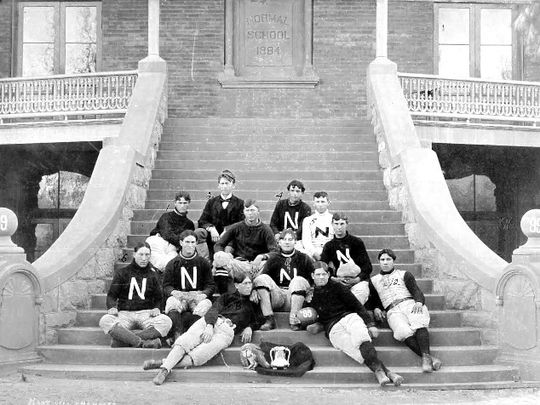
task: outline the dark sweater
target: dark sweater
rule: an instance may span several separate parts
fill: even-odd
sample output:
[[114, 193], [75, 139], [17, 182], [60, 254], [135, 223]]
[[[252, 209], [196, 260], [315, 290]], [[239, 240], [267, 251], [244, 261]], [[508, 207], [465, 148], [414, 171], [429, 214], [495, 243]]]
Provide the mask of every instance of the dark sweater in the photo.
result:
[[165, 213], [160, 217], [154, 229], [150, 232], [150, 236], [159, 233], [162, 238], [173, 245], [178, 249], [180, 248], [179, 239], [180, 234], [185, 230], [194, 230], [195, 228], [194, 224], [187, 216], [187, 214], [179, 213], [175, 210]]
[[244, 201], [233, 194], [227, 206], [224, 210], [222, 204], [223, 198], [219, 195], [208, 200], [198, 221], [198, 227], [205, 229], [209, 227], [214, 226], [220, 235], [226, 227], [244, 219], [243, 208], [244, 210]]
[[230, 226], [216, 244], [214, 248], [216, 252], [223, 251], [226, 246], [232, 243], [234, 250], [235, 257], [240, 257], [250, 261], [254, 260], [257, 255], [272, 252], [278, 252], [279, 250], [273, 233], [269, 226], [260, 221], [255, 225], [248, 225], [245, 221], [241, 221]]
[[[280, 288], [284, 288], [288, 287], [292, 278], [296, 276], [300, 276], [311, 282], [311, 274], [314, 270], [313, 261], [305, 254], [294, 249], [291, 254], [286, 254], [282, 252], [278, 253], [271, 253], [267, 262], [266, 262], [261, 274], [266, 274], [272, 278]], [[290, 278], [280, 276], [283, 270]]]
[[210, 299], [214, 293], [216, 288], [212, 274], [212, 270], [210, 262], [196, 253], [193, 257], [187, 258], [180, 253], [177, 257], [170, 261], [165, 268], [163, 282], [163, 292], [166, 297], [170, 296], [173, 290], [184, 291], [199, 291], [204, 294]]
[[[111, 284], [107, 297], [106, 304], [108, 309], [115, 307], [120, 311], [134, 311], [158, 308], [160, 307], [162, 296], [161, 286], [158, 280], [157, 274], [153, 269], [151, 263], [144, 268], [137, 265], [134, 260], [129, 265], [116, 271]], [[144, 283], [146, 283], [146, 287], [144, 289]], [[141, 291], [141, 296], [137, 292]], [[131, 298], [130, 295], [130, 288], [131, 290]], [[135, 286], [135, 282], [138, 288]]]
[[321, 287], [315, 286], [311, 305], [317, 312], [319, 316], [318, 321], [324, 325], [327, 336], [334, 325], [344, 317], [352, 313], [357, 313], [363, 320], [368, 328], [375, 325], [371, 315], [351, 292], [346, 286], [332, 280], [329, 280], [327, 284]]
[[205, 323], [214, 325], [220, 315], [231, 320], [236, 326], [235, 333], [238, 334], [242, 332], [245, 328], [249, 326], [254, 330], [258, 329], [264, 320], [258, 306], [252, 303], [249, 296], [243, 296], [238, 293], [238, 290], [233, 293], [226, 293], [220, 296], [205, 315]]
[[[295, 205], [290, 205], [288, 199], [282, 199], [277, 202], [270, 221], [270, 226], [275, 234], [289, 228], [295, 230], [297, 235], [297, 240], [301, 240], [302, 230], [302, 223], [305, 218], [311, 215], [311, 210], [310, 206], [301, 200]], [[290, 215], [286, 215], [287, 212]]]
[[363, 241], [359, 238], [348, 233], [342, 238], [335, 237], [324, 245], [320, 260], [328, 264], [332, 263], [336, 271], [343, 262], [338, 256], [338, 251], [346, 257], [347, 257], [347, 252], [356, 265], [357, 265], [361, 268], [360, 279], [361, 281], [368, 280], [372, 270], [372, 265], [370, 259]]

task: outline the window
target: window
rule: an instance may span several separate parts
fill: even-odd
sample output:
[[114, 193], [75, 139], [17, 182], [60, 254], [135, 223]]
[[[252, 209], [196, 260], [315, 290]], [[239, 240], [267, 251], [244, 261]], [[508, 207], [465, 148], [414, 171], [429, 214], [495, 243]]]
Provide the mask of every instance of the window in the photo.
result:
[[484, 4], [436, 4], [435, 9], [436, 22], [435, 43], [435, 50], [436, 64], [439, 75], [449, 77], [478, 77], [494, 80], [500, 80], [519, 79], [520, 73], [518, 66], [518, 48], [512, 25], [514, 14], [513, 7]]
[[100, 52], [101, 3], [93, 2], [21, 2], [19, 6], [19, 24], [18, 73], [22, 76], [39, 76], [57, 74], [67, 74], [93, 72], [99, 70]]

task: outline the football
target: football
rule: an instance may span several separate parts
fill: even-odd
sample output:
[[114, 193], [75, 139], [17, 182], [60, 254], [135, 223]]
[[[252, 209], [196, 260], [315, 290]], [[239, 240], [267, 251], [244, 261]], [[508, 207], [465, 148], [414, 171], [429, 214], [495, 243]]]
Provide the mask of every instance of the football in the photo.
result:
[[297, 317], [303, 327], [305, 327], [316, 322], [318, 318], [318, 315], [315, 309], [311, 307], [307, 307], [299, 310], [297, 314]]

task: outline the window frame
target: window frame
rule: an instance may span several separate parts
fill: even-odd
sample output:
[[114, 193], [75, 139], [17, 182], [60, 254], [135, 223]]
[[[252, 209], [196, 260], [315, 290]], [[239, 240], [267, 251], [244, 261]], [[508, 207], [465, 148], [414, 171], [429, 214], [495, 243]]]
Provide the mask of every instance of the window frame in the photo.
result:
[[54, 75], [61, 74], [65, 74], [66, 50], [66, 7], [72, 7], [91, 6], [96, 8], [96, 72], [101, 71], [102, 61], [102, 5], [101, 1], [24, 1], [18, 3], [17, 14], [17, 59], [16, 70], [17, 76], [22, 77], [23, 71], [24, 19], [24, 7], [53, 7], [55, 24], [58, 29], [55, 34], [54, 47]]
[[[480, 78], [481, 68], [481, 9], [506, 9], [511, 10], [512, 25], [518, 14], [518, 5], [514, 4], [488, 3], [460, 3], [434, 3], [434, 39], [433, 43], [434, 47], [433, 51], [434, 59], [434, 73], [439, 76], [439, 10], [453, 8], [460, 9], [469, 8], [469, 76], [472, 77]], [[512, 49], [512, 80], [522, 80], [523, 74], [523, 46], [521, 37], [512, 26], [512, 39], [511, 43]]]

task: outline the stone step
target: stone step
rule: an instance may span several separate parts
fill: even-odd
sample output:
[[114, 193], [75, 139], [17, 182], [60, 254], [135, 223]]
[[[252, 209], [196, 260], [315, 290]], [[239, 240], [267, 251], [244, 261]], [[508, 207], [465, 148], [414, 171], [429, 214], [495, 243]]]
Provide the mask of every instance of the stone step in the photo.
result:
[[[459, 345], [461, 346], [480, 345], [481, 341], [480, 330], [476, 328], [462, 327], [455, 328], [430, 328], [430, 341], [432, 346], [442, 346]], [[110, 345], [110, 337], [104, 334], [102, 330], [98, 327], [70, 327], [57, 329], [59, 344], [89, 345]], [[286, 340], [290, 342], [301, 341], [308, 345], [329, 346], [330, 344], [324, 333], [313, 335], [305, 331], [300, 331], [294, 332], [288, 329], [277, 329], [263, 332], [259, 331], [255, 331], [253, 337], [253, 341], [257, 342], [261, 340], [269, 341], [280, 343]], [[380, 346], [398, 346], [402, 344], [394, 340], [390, 329], [383, 328], [374, 343]], [[239, 338], [235, 340], [235, 345], [241, 345]]]
[[[217, 151], [217, 152], [235, 150], [240, 154], [248, 154], [251, 152], [265, 152], [268, 154], [272, 154], [276, 152], [288, 152], [292, 151], [317, 152], [323, 150], [330, 152], [341, 152], [345, 147], [341, 144], [328, 141], [319, 143], [311, 142], [293, 142], [294, 138], [286, 143], [249, 141], [247, 140], [243, 142], [229, 141], [222, 138], [209, 142], [186, 142], [180, 141], [172, 142], [160, 141], [159, 150], [164, 151], [188, 151], [194, 153], [204, 154], [208, 152]], [[377, 150], [377, 145], [374, 138], [363, 142], [351, 142], [346, 145], [347, 151], [368, 151]], [[267, 158], [273, 160], [271, 155]]]
[[[397, 257], [396, 266], [397, 267], [404, 270], [408, 270], [400, 263], [410, 264], [414, 263], [414, 251], [409, 249], [393, 249]], [[121, 262], [131, 262], [133, 257], [133, 253], [132, 248], [123, 248], [122, 251]], [[381, 249], [367, 249], [368, 254], [372, 263], [378, 263], [377, 258], [378, 253]]]
[[[157, 159], [154, 167], [157, 169], [192, 169], [196, 167], [213, 168], [219, 168], [211, 174], [217, 179], [220, 169], [225, 168], [233, 171], [234, 173], [242, 171], [251, 170], [276, 169], [276, 162], [265, 160], [250, 161], [252, 160], [206, 160], [202, 159], [196, 160], [177, 160]], [[358, 160], [342, 161], [329, 161], [325, 160], [317, 161], [301, 161], [293, 160], [286, 163], [287, 170], [293, 170], [296, 172], [302, 170], [339, 170], [344, 167], [350, 170], [378, 170], [379, 166], [378, 162], [374, 160], [370, 160], [362, 161]], [[292, 176], [296, 178], [301, 176]]]
[[[141, 366], [145, 360], [165, 358], [171, 348], [164, 348], [156, 350], [129, 348], [112, 348], [108, 346], [92, 345], [54, 345], [50, 346], [42, 346], [38, 348], [40, 354], [47, 363], [84, 364], [90, 365], [97, 364], [137, 365]], [[492, 363], [497, 356], [498, 348], [494, 346], [437, 346], [432, 349], [432, 354], [441, 360], [444, 366], [468, 366]], [[377, 346], [378, 356], [388, 367], [421, 366], [421, 359], [405, 346], [390, 347], [386, 346]], [[311, 348], [317, 366], [355, 366], [355, 361], [340, 351], [330, 346], [324, 347], [315, 346]], [[217, 366], [225, 364], [240, 366], [240, 346], [234, 346], [226, 349], [218, 356], [209, 361], [206, 365]]]
[[[393, 235], [389, 235], [387, 236], [362, 236], [362, 239], [366, 247], [366, 248], [375, 247], [390, 247], [393, 249], [405, 249], [409, 248], [409, 241], [407, 236]], [[148, 236], [146, 235], [128, 235], [128, 246], [133, 246], [140, 242], [144, 242]]]
[[299, 143], [310, 143], [342, 145], [354, 142], [367, 143], [375, 143], [375, 137], [372, 131], [361, 129], [350, 130], [345, 133], [337, 133], [332, 129], [318, 130], [314, 132], [303, 130], [290, 128], [285, 131], [269, 131], [263, 132], [250, 130], [240, 131], [232, 133], [227, 129], [197, 127], [183, 130], [179, 130], [174, 128], [165, 129], [161, 139], [162, 142], [202, 142], [209, 143], [217, 141], [243, 144], [247, 142], [261, 144], [267, 143], [278, 144], [282, 144], [290, 142]]
[[[401, 223], [349, 223], [348, 229], [350, 233], [361, 237], [371, 235], [404, 235], [404, 225]], [[131, 221], [131, 233], [135, 235], [149, 235], [150, 231], [154, 228], [160, 215], [156, 214], [155, 220], [149, 221]], [[198, 217], [193, 217], [191, 212], [188, 216], [191, 220], [193, 220], [196, 227]], [[267, 218], [262, 218], [263, 222], [267, 223], [269, 222]]]
[[[358, 181], [369, 180], [373, 180], [382, 181], [382, 172], [378, 170], [341, 170], [337, 169], [331, 170], [291, 170], [287, 168], [280, 169], [273, 164], [271, 170], [267, 169], [259, 170], [254, 169], [245, 171], [236, 171], [235, 174], [243, 183], [247, 181], [260, 181], [260, 179], [268, 179], [283, 178], [290, 179], [297, 178], [302, 179], [306, 187], [311, 185], [312, 181], [337, 181], [354, 180]], [[215, 184], [216, 180], [214, 179], [216, 172], [214, 169], [200, 169], [197, 167], [206, 167], [201, 165], [194, 168], [186, 169], [153, 169], [152, 174], [152, 180], [169, 179], [179, 179], [200, 180], [202, 181], [210, 179]], [[282, 188], [285, 185], [281, 184]]]
[[[346, 212], [349, 218], [349, 223], [359, 223], [357, 222], [373, 223], [384, 222], [382, 223], [396, 222], [400, 223], [402, 215], [400, 211], [386, 210], [348, 210]], [[133, 212], [133, 221], [155, 221], [154, 224], [164, 212], [163, 210], [155, 209], [135, 209]], [[190, 210], [189, 214], [189, 218], [199, 218], [201, 214], [202, 210]], [[265, 210], [261, 212], [261, 217], [263, 220], [267, 217], [269, 218], [274, 210]]]
[[[251, 370], [247, 370], [237, 366], [207, 366], [188, 369], [173, 369], [167, 380], [168, 382], [201, 383], [201, 389], [208, 388], [209, 383], [213, 385], [220, 384], [248, 383], [273, 384], [285, 384], [289, 387], [293, 384], [298, 386], [309, 385], [314, 385], [318, 387], [349, 386], [356, 389], [360, 387], [373, 388], [379, 387], [373, 374], [366, 366], [340, 367], [316, 367], [301, 378], [292, 379], [287, 377], [272, 377], [261, 375]], [[418, 367], [393, 367], [392, 370], [402, 375], [405, 379], [402, 389], [410, 387], [423, 387], [427, 389], [442, 389], [460, 384], [461, 389], [470, 389], [478, 386], [483, 387], [483, 383], [487, 383], [508, 388], [522, 386], [514, 382], [519, 380], [519, 372], [516, 367], [499, 365], [479, 365], [475, 366], [450, 366], [433, 373], [422, 373]], [[96, 379], [122, 381], [146, 381], [149, 385], [157, 370], [142, 370], [141, 366], [105, 365], [74, 365], [42, 363], [21, 367], [22, 375], [33, 375], [51, 378]]]
[[[360, 210], [390, 210], [388, 201], [340, 201], [332, 201], [331, 204], [332, 212], [347, 211], [351, 210], [355, 211]], [[157, 200], [147, 199], [145, 205], [145, 209], [156, 209], [164, 211], [168, 211], [173, 209], [174, 205], [173, 199], [175, 198], [176, 192], [171, 191], [171, 195], [169, 199], [163, 199]], [[263, 211], [273, 212], [278, 199], [278, 197], [270, 200], [257, 200], [260, 210]], [[192, 199], [189, 207], [190, 211], [195, 210], [202, 211], [202, 210], [209, 199], [200, 199], [196, 200]], [[309, 205], [312, 199], [310, 197], [309, 200], [305, 200]], [[286, 196], [284, 192], [282, 196]]]
[[[211, 177], [217, 178], [220, 168], [226, 168], [233, 171], [234, 173], [249, 170], [274, 169], [280, 166], [284, 166], [289, 170], [293, 170], [296, 172], [302, 170], [339, 170], [340, 167], [345, 167], [350, 170], [379, 170], [379, 163], [374, 159], [362, 161], [358, 160], [342, 161], [337, 162], [333, 161], [323, 160], [307, 161], [289, 160], [285, 165], [281, 164], [278, 166], [275, 161], [261, 160], [256, 161], [235, 159], [227, 160], [222, 159], [218, 160], [208, 160], [204, 159], [194, 160], [177, 160], [157, 159], [155, 162], [155, 169], [192, 169], [197, 167], [208, 168], [215, 168]], [[297, 175], [291, 178], [297, 178], [301, 176]]]
[[[457, 327], [462, 325], [462, 311], [444, 310], [430, 310], [430, 327]], [[97, 327], [99, 320], [106, 312], [105, 307], [101, 309], [79, 310], [77, 313], [76, 326], [83, 327]], [[289, 314], [285, 312], [278, 312], [274, 314], [279, 327], [286, 328], [288, 324], [288, 318]], [[425, 281], [429, 282], [431, 280], [420, 279], [418, 281], [419, 285]]]
[[217, 129], [221, 128], [229, 130], [234, 129], [234, 132], [244, 129], [250, 129], [255, 128], [261, 130], [265, 129], [270, 130], [277, 130], [281, 128], [292, 128], [305, 129], [308, 131], [318, 128], [337, 128], [344, 130], [351, 128], [371, 128], [370, 121], [363, 119], [335, 118], [312, 119], [314, 118], [222, 118], [203, 117], [205, 118], [168, 118], [164, 123], [165, 128], [206, 128]]
[[[375, 147], [364, 150], [352, 151], [348, 149], [344, 151], [306, 151], [302, 149], [294, 151], [289, 150], [281, 151], [253, 151], [249, 152], [236, 149], [232, 150], [205, 152], [199, 157], [209, 160], [229, 160], [233, 159], [244, 160], [258, 160], [265, 161], [284, 162], [296, 160], [300, 162], [305, 161], [332, 161], [337, 162], [354, 160], [365, 161], [369, 160], [378, 162], [378, 154]], [[157, 159], [176, 160], [189, 160], [194, 158], [194, 151], [164, 150], [159, 150], [157, 154]], [[215, 169], [219, 170], [217, 164]]]
[[[331, 211], [335, 211], [333, 208], [334, 202], [361, 201], [388, 201], [386, 190], [377, 191], [353, 190], [338, 190], [333, 187], [327, 190], [331, 198], [330, 205]], [[271, 188], [256, 190], [250, 190], [238, 183], [235, 193], [240, 199], [254, 198], [258, 201], [272, 201], [276, 202], [278, 198], [286, 196], [286, 186], [290, 179], [279, 186], [275, 188]], [[150, 188], [147, 193], [148, 200], [159, 200], [168, 199], [172, 201], [177, 192], [183, 188]], [[217, 180], [209, 189], [198, 187], [194, 189], [187, 189], [190, 193], [192, 200], [207, 200], [210, 194], [212, 196], [218, 195]], [[318, 189], [308, 188], [304, 195], [303, 200], [310, 204], [314, 193], [321, 190]], [[216, 177], [218, 172], [220, 171], [216, 171]]]
[[[338, 181], [334, 180], [317, 179], [312, 181], [307, 185], [310, 189], [319, 191], [323, 190], [328, 192], [330, 201], [336, 197], [332, 194], [340, 194], [337, 192], [354, 189], [365, 191], [384, 191], [384, 186], [381, 180], [342, 180]], [[217, 184], [216, 179], [154, 179], [150, 180], [150, 189], [199, 190], [214, 190]], [[242, 194], [237, 193], [245, 198], [251, 198], [251, 192], [259, 190], [273, 190], [265, 198], [271, 197], [277, 192], [274, 190], [281, 190], [290, 180], [291, 176], [283, 176], [275, 171], [276, 177], [253, 180], [236, 180], [241, 182], [242, 190]]]

